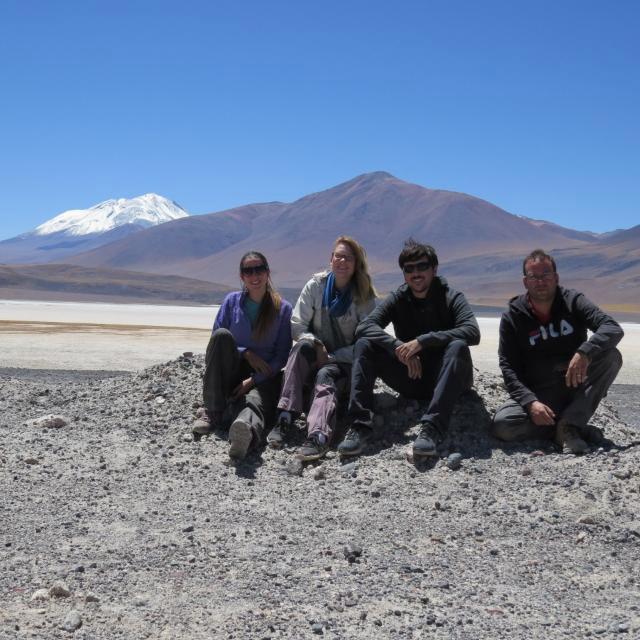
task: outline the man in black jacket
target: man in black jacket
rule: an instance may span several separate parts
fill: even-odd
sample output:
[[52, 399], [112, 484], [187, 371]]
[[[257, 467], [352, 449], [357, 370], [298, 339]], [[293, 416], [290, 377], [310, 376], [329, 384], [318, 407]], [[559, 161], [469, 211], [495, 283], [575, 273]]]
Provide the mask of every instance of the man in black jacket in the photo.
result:
[[[587, 440], [596, 441], [602, 437], [601, 431], [587, 425], [588, 421], [615, 378], [622, 364], [621, 353], [615, 348], [624, 334], [619, 324], [579, 292], [559, 286], [559, 279], [554, 258], [537, 248], [523, 260], [523, 281], [526, 293], [511, 299], [508, 310], [502, 315], [500, 327], [499, 362], [511, 400], [497, 410], [493, 423], [493, 434], [500, 439], [510, 441], [538, 438], [552, 438], [567, 452], [578, 454], [588, 452]], [[587, 340], [587, 330], [593, 331], [591, 337]]]
[[[460, 394], [472, 387], [473, 373], [469, 345], [478, 344], [480, 339], [478, 324], [463, 294], [450, 288], [444, 279], [437, 276], [438, 259], [434, 248], [409, 239], [399, 257], [399, 264], [404, 274], [405, 284], [389, 295], [357, 328], [352, 373], [349, 413], [351, 427], [338, 447], [338, 452], [344, 456], [360, 454], [370, 435], [372, 427], [373, 388], [377, 377], [404, 396], [429, 402], [419, 422], [420, 432], [413, 446], [414, 456], [436, 456], [436, 447], [447, 429], [453, 406]], [[390, 322], [394, 325], [395, 338], [387, 333], [385, 328]]]

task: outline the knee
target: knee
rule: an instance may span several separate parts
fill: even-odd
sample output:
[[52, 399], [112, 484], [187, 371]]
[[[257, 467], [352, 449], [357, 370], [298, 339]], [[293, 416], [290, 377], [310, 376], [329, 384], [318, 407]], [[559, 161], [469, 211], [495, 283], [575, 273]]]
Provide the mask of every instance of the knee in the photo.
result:
[[615, 348], [608, 351], [606, 355], [606, 361], [609, 367], [617, 373], [622, 366], [623, 360], [621, 352], [616, 348]]
[[293, 346], [290, 357], [296, 358], [301, 357], [305, 359], [310, 364], [314, 363], [317, 357], [315, 345], [312, 341], [304, 339], [299, 341]]
[[470, 351], [469, 347], [466, 342], [460, 339], [455, 339], [450, 342], [447, 346], [445, 351], [447, 355], [458, 359], [471, 361]]
[[373, 347], [373, 343], [370, 339], [365, 337], [360, 337], [362, 338], [357, 339], [354, 345], [354, 358], [365, 354], [370, 352]]
[[325, 366], [320, 368], [316, 376], [315, 381], [315, 386], [331, 387], [334, 388], [335, 386], [330, 365], [329, 367]]
[[211, 337], [211, 341], [215, 340], [218, 341], [225, 341], [234, 340], [232, 333], [228, 329], [224, 328], [218, 328], [212, 333]]

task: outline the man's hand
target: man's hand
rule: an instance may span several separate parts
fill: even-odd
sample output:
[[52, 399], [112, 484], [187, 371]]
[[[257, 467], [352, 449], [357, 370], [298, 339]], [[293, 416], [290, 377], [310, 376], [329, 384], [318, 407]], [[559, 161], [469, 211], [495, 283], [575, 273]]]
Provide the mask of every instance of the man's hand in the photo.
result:
[[395, 353], [397, 358], [404, 364], [408, 366], [410, 359], [417, 355], [422, 349], [422, 347], [416, 338], [408, 342], [402, 344], [395, 349]]
[[567, 388], [568, 387], [577, 387], [585, 381], [587, 377], [587, 371], [590, 361], [589, 357], [579, 352], [576, 352], [569, 363], [565, 378]]
[[272, 370], [269, 364], [263, 359], [259, 356], [253, 352], [248, 349], [244, 351], [244, 357], [255, 372], [269, 376], [272, 374]]
[[329, 356], [325, 346], [321, 343], [315, 343], [316, 355], [316, 366], [319, 368], [325, 365], [329, 362]]
[[239, 399], [243, 396], [247, 394], [255, 385], [254, 384], [253, 378], [249, 377], [241, 382], [232, 392], [231, 400], [235, 401]]
[[422, 376], [422, 369], [421, 362], [418, 356], [413, 356], [415, 357], [410, 358], [406, 364], [408, 370], [408, 374], [410, 379], [420, 379]]
[[528, 410], [531, 421], [538, 426], [551, 426], [555, 424], [555, 414], [551, 408], [543, 403], [536, 400], [529, 404]]

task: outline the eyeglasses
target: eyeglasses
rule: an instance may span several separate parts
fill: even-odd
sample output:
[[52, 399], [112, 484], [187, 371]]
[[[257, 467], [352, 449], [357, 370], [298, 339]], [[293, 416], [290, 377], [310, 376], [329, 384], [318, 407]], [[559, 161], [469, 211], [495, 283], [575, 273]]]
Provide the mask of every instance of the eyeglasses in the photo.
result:
[[268, 267], [264, 264], [259, 264], [261, 265], [242, 267], [240, 269], [241, 275], [246, 276], [260, 275], [264, 273], [268, 272]]
[[527, 280], [531, 282], [540, 281], [545, 281], [550, 280], [554, 277], [554, 272], [544, 272], [543, 274], [537, 275], [528, 272], [525, 276]]
[[413, 271], [423, 272], [427, 271], [432, 265], [429, 261], [423, 261], [417, 263], [411, 264], [407, 264], [403, 265], [402, 269], [405, 274], [411, 274], [415, 272]]
[[332, 260], [339, 261], [343, 261], [347, 263], [353, 263], [355, 260], [354, 256], [342, 253], [333, 253], [332, 256]]

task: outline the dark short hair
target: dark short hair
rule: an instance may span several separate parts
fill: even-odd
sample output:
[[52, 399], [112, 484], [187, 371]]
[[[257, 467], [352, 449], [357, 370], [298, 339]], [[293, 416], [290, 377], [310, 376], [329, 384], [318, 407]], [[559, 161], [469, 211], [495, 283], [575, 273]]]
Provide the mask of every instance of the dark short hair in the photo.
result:
[[419, 243], [411, 237], [405, 241], [403, 249], [398, 258], [398, 262], [401, 270], [406, 262], [413, 262], [423, 258], [427, 259], [433, 267], [438, 266], [438, 258], [435, 250], [432, 246], [420, 243]]
[[525, 257], [523, 261], [522, 266], [523, 275], [527, 276], [526, 275], [526, 266], [527, 262], [532, 261], [536, 262], [539, 261], [549, 261], [552, 265], [554, 274], [557, 272], [556, 264], [554, 258], [541, 249], [535, 249], [529, 254]]

